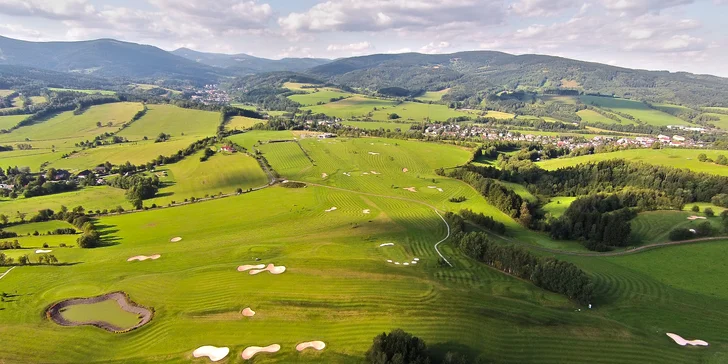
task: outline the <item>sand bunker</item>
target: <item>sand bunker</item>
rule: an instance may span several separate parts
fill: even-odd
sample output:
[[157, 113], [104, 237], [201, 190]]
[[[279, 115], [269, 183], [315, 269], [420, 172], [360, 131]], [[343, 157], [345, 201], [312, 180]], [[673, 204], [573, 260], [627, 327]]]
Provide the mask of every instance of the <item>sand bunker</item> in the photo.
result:
[[225, 358], [231, 350], [227, 347], [203, 346], [193, 351], [193, 356], [196, 358], [204, 357], [204, 356], [208, 357], [211, 361], [216, 362], [221, 360]]
[[256, 269], [250, 270], [249, 275], [254, 275], [267, 271], [275, 275], [284, 273], [286, 271], [286, 267], [284, 266], [276, 266], [273, 264], [268, 264], [268, 266], [264, 269]]
[[686, 219], [693, 221], [693, 220], [697, 220], [699, 219], [703, 220], [707, 219], [707, 217], [697, 216], [690, 216]]
[[708, 346], [710, 345], [706, 342], [702, 340], [687, 340], [682, 337], [679, 335], [672, 333], [666, 333], [666, 335], [675, 341], [678, 345], [683, 346], [689, 345], [694, 346]]
[[364, 214], [370, 214], [370, 209], [366, 209], [362, 211]]
[[414, 261], [419, 261], [419, 258], [413, 258]]
[[393, 263], [393, 260], [387, 260], [388, 263]]
[[327, 212], [331, 212], [337, 210], [337, 207], [332, 207], [329, 209], [324, 211]]
[[381, 174], [375, 171], [371, 171], [369, 172], [374, 175], [378, 175]]
[[443, 192], [443, 189], [442, 188], [438, 188], [436, 189], [440, 192]]
[[381, 153], [373, 152], [368, 152], [368, 154], [373, 155], [378, 155]]
[[41, 250], [36, 250], [35, 253], [38, 254], [43, 254], [52, 252], [52, 250], [45, 250], [39, 249]]
[[412, 261], [411, 264], [413, 264], [413, 265], [418, 263], [418, 261]]
[[182, 238], [180, 237], [175, 237], [171, 239], [170, 242], [178, 242], [182, 240]]
[[312, 348], [319, 351], [324, 349], [327, 345], [322, 341], [312, 341], [310, 342], [305, 342], [301, 343], [296, 346], [296, 350], [300, 352], [306, 349], [311, 348]]
[[384, 244], [380, 244], [380, 247], [390, 246], [394, 246], [396, 244], [392, 243], [382, 243]]
[[280, 345], [276, 344], [273, 344], [266, 347], [262, 347], [252, 346], [247, 348], [243, 351], [241, 356], [244, 360], [248, 360], [257, 354], [261, 352], [274, 353], [280, 351]]
[[407, 173], [408, 172], [408, 168], [403, 168], [402, 171], [403, 173]]
[[242, 315], [246, 317], [252, 317], [255, 315], [255, 311], [254, 311], [249, 307], [242, 310]]
[[267, 266], [264, 264], [260, 264], [256, 265], [243, 265], [238, 267], [237, 270], [240, 272], [244, 272], [253, 269], [263, 269]]
[[404, 263], [402, 264], [406, 266], [407, 266], [411, 263], [406, 262]]
[[397, 265], [400, 265], [400, 262], [396, 262], [393, 264]]
[[[141, 306], [130, 300], [124, 292], [113, 292], [108, 294], [87, 298], [76, 298], [64, 300], [51, 305], [46, 312], [47, 317], [56, 323], [62, 326], [75, 326], [90, 325], [112, 332], [118, 333], [131, 331], [145, 325], [150, 322], [153, 316], [153, 310]], [[122, 328], [105, 321], [88, 321], [80, 322], [68, 320], [63, 317], [62, 312], [68, 308], [75, 305], [93, 304], [102, 302], [108, 300], [115, 300], [121, 309], [138, 316], [140, 320], [137, 324], [129, 328]]]
[[328, 177], [328, 174], [326, 173], [322, 173], [321, 176], [322, 179]]
[[158, 254], [154, 254], [156, 255], [146, 256], [142, 255], [138, 256], [135, 256], [127, 259], [128, 262], [135, 261], [155, 260], [160, 258], [162, 256]]
[[350, 172], [344, 172], [342, 173], [346, 176], [351, 177], [351, 176]]
[[415, 192], [416, 193], [417, 191], [415, 187], [410, 187], [409, 188], [405, 188], [403, 189], [411, 192]]
[[434, 186], [428, 186], [429, 189], [435, 189], [438, 187]]
[[361, 174], [363, 175], [369, 175], [369, 173], [368, 172], [364, 172], [364, 173]]

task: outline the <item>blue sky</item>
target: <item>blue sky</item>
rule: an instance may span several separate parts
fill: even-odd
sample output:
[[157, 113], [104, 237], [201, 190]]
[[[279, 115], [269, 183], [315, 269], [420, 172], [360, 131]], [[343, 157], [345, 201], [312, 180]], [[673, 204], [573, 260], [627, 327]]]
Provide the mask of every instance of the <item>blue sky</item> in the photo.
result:
[[728, 0], [334, 0], [328, 1], [306, 0], [0, 0], [0, 35], [32, 41], [79, 40], [111, 38], [153, 45], [169, 50], [186, 47], [202, 51], [228, 53], [245, 53], [268, 58], [295, 57], [334, 58], [368, 54], [401, 52], [446, 53], [467, 50], [497, 50], [515, 54], [532, 53], [547, 54], [636, 68], [728, 75], [728, 27], [724, 26], [728, 12]]

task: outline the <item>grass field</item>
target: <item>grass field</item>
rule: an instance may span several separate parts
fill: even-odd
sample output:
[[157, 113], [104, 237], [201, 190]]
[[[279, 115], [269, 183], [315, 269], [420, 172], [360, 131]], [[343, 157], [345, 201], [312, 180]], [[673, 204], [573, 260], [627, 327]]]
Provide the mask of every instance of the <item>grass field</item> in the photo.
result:
[[12, 218], [11, 220], [16, 218], [16, 212], [20, 211], [28, 214], [28, 219], [37, 213], [37, 211], [44, 209], [50, 209], [54, 211], [59, 211], [61, 206], [65, 206], [70, 210], [77, 206], [82, 206], [87, 210], [98, 210], [109, 209], [121, 206], [126, 209], [132, 207], [126, 200], [124, 190], [105, 186], [98, 187], [88, 187], [75, 191], [58, 194], [41, 196], [26, 199], [22, 197], [14, 200], [6, 199], [0, 200], [0, 214], [4, 214]]
[[316, 105], [320, 103], [329, 103], [331, 99], [342, 97], [348, 97], [353, 94], [334, 89], [325, 88], [315, 92], [312, 91], [306, 94], [300, 94], [292, 95], [287, 98], [299, 103], [304, 106], [309, 106]]
[[630, 125], [636, 124], [629, 119], [621, 118], [615, 114], [621, 121], [621, 122], [608, 118], [604, 116], [593, 110], [585, 109], [577, 112], [577, 115], [581, 117], [582, 121], [589, 123], [619, 124]]
[[710, 158], [715, 158], [719, 155], [724, 154], [728, 155], [727, 151], [711, 150], [679, 149], [663, 149], [659, 150], [645, 149], [634, 149], [609, 153], [601, 153], [571, 158], [565, 158], [553, 159], [536, 163], [544, 169], [551, 170], [591, 162], [615, 159], [624, 159], [630, 161], [639, 161], [647, 163], [689, 169], [693, 171], [719, 175], [728, 176], [728, 167], [706, 162], [699, 162], [697, 158], [699, 154], [704, 153]]
[[422, 101], [429, 102], [436, 102], [441, 101], [442, 97], [450, 91], [450, 88], [448, 88], [438, 91], [429, 91], [425, 92], [425, 94], [421, 96], [418, 96], [417, 99]]
[[538, 198], [528, 191], [526, 187], [520, 184], [504, 181], [496, 181], [500, 184], [513, 191], [527, 201], [534, 203], [538, 201]]
[[409, 130], [411, 124], [409, 123], [378, 122], [370, 121], [372, 122], [345, 121], [341, 124], [361, 129], [374, 130], [382, 129], [387, 130], [391, 130], [393, 131], [398, 128], [403, 131]]
[[215, 135], [220, 119], [219, 113], [214, 112], [180, 108], [172, 105], [149, 105], [146, 115], [118, 134], [130, 140], [142, 140], [145, 136], [149, 139], [154, 140], [161, 132], [172, 135], [172, 139], [180, 138], [193, 137], [197, 138]]
[[5, 97], [15, 92], [14, 90], [4, 89], [0, 89], [0, 97]]
[[[75, 143], [87, 140], [92, 140], [96, 136], [108, 132], [116, 132], [122, 124], [129, 121], [143, 106], [139, 103], [130, 103], [124, 102], [92, 106], [81, 115], [74, 115], [72, 111], [64, 112], [43, 121], [17, 129], [7, 134], [0, 134], [0, 144], [30, 143], [35, 148], [49, 148], [53, 146], [57, 148], [73, 148]], [[97, 126], [98, 121], [103, 125], [101, 127]]]
[[268, 181], [267, 177], [255, 159], [241, 153], [228, 154], [218, 153], [205, 162], [201, 163], [198, 158], [203, 154], [200, 152], [179, 162], [158, 168], [155, 173], [167, 173], [166, 177], [162, 176], [160, 179], [165, 187], [160, 188], [158, 197], [144, 201], [145, 205], [157, 204], [163, 206], [173, 201], [180, 202], [190, 197], [202, 198], [206, 195], [229, 194], [234, 193], [237, 188], [245, 190], [266, 185]]
[[405, 102], [391, 107], [382, 107], [372, 113], [372, 120], [384, 121], [389, 120], [389, 114], [396, 114], [400, 116], [399, 121], [407, 121], [422, 122], [428, 119], [434, 121], [446, 121], [447, 119], [462, 116], [470, 116], [476, 118], [477, 114], [451, 109], [445, 105], [437, 104], [429, 104], [413, 102]]
[[718, 121], [711, 121], [708, 123], [713, 124], [717, 127], [724, 130], [728, 130], [728, 114], [714, 113], [705, 113], [701, 115], [704, 115], [713, 117], [721, 119]]
[[276, 131], [255, 130], [244, 133], [231, 136], [228, 139], [233, 142], [242, 146], [252, 151], [253, 147], [260, 142], [264, 142], [272, 140], [292, 140], [296, 137], [289, 131]]
[[105, 90], [100, 90], [80, 89], [76, 89], [56, 88], [49, 88], [49, 90], [54, 91], [69, 91], [85, 93], [90, 94], [113, 95], [117, 94], [116, 93], [115, 91]]
[[0, 116], [0, 130], [8, 130], [13, 127], [15, 126], [21, 121], [28, 117], [30, 115], [11, 115], [9, 116]]
[[373, 111], [374, 108], [381, 108], [395, 106], [395, 101], [372, 98], [361, 96], [354, 96], [343, 100], [326, 104], [307, 107], [302, 108], [310, 111], [315, 114], [322, 113], [332, 117], [347, 119], [364, 116]]
[[551, 216], [555, 218], [561, 217], [575, 199], [576, 201], [576, 197], [552, 197], [549, 202], [542, 207], [545, 212]]
[[254, 125], [260, 123], [265, 123], [268, 121], [261, 119], [257, 119], [248, 117], [240, 116], [234, 116], [226, 125], [226, 129], [231, 130], [237, 130], [235, 129], [244, 130], [250, 128]]
[[631, 115], [635, 118], [640, 120], [645, 123], [656, 126], [679, 125], [692, 125], [681, 119], [661, 111], [650, 108], [642, 102], [632, 100], [608, 97], [590, 96], [580, 96], [580, 100], [585, 104], [613, 110]]
[[74, 228], [72, 225], [64, 221], [52, 220], [53, 221], [40, 222], [36, 223], [16, 225], [4, 229], [2, 230], [14, 232], [21, 235], [33, 234], [36, 230], [41, 234], [45, 234], [49, 231], [61, 228]]

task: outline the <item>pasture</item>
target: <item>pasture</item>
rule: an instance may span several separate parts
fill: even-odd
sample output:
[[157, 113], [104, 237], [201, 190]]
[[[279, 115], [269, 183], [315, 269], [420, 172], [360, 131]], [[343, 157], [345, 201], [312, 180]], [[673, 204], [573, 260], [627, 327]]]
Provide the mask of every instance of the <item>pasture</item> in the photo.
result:
[[561, 168], [585, 163], [616, 159], [624, 159], [628, 161], [641, 162], [678, 168], [683, 168], [698, 172], [728, 176], [728, 167], [706, 162], [699, 162], [697, 158], [699, 154], [704, 153], [710, 158], [716, 159], [718, 155], [724, 154], [728, 155], [727, 151], [713, 150], [681, 149], [671, 149], [667, 148], [658, 150], [648, 149], [636, 149], [626, 150], [608, 153], [601, 153], [570, 158], [562, 158], [546, 160], [536, 164], [547, 170], [553, 170]]
[[411, 102], [403, 102], [391, 107], [384, 107], [372, 112], [371, 118], [374, 120], [383, 121], [390, 120], [390, 114], [396, 114], [401, 118], [397, 121], [405, 121], [422, 122], [427, 120], [436, 121], [445, 121], [448, 119], [463, 116], [477, 117], [478, 113], [472, 113], [448, 108], [446, 105]]
[[305, 94], [297, 94], [288, 96], [288, 98], [304, 106], [309, 106], [316, 105], [320, 103], [329, 103], [333, 99], [341, 97], [349, 97], [353, 94], [335, 89], [328, 88], [324, 88], [317, 91], [312, 90]]
[[250, 128], [256, 124], [261, 123], [266, 123], [267, 121], [263, 119], [258, 119], [242, 116], [236, 116], [231, 118], [227, 124], [225, 125], [226, 129], [231, 130], [244, 130]]
[[105, 186], [99, 186], [97, 187], [87, 187], [74, 191], [57, 194], [33, 197], [28, 199], [21, 197], [14, 200], [7, 198], [0, 199], [0, 214], [4, 214], [10, 217], [12, 221], [17, 219], [16, 211], [27, 213], [28, 219], [37, 213], [37, 211], [44, 209], [50, 209], [54, 211], [59, 211], [62, 206], [66, 206], [69, 210], [80, 205], [88, 211], [92, 211], [116, 208], [117, 206], [121, 206], [125, 209], [132, 208], [126, 199], [124, 190]]
[[442, 97], [450, 91], [450, 88], [448, 88], [438, 91], [428, 91], [426, 92], [422, 95], [417, 97], [416, 99], [421, 101], [428, 102], [437, 102], [441, 101]]
[[67, 92], [77, 92], [89, 94], [113, 95], [117, 94], [116, 93], [115, 91], [105, 90], [78, 89], [58, 88], [49, 88], [50, 91]]
[[0, 116], [0, 130], [8, 130], [11, 128], [15, 126], [21, 121], [27, 118], [30, 115], [11, 115], [9, 116]]
[[370, 130], [379, 130], [379, 129], [395, 131], [396, 129], [400, 129], [402, 131], [406, 131], [410, 129], [411, 123], [402, 123], [384, 122], [364, 121], [366, 122], [358, 121], [343, 121], [342, 125], [350, 126], [356, 128]]
[[143, 106], [139, 103], [123, 102], [92, 106], [81, 115], [76, 115], [71, 111], [60, 113], [45, 120], [15, 130], [10, 133], [0, 135], [0, 144], [30, 143], [34, 148], [73, 148], [75, 143], [87, 140], [92, 140], [96, 136], [109, 132], [116, 132], [122, 124], [128, 122]]
[[196, 137], [197, 138], [215, 135], [218, 126], [220, 122], [220, 114], [217, 112], [206, 111], [191, 109], [186, 109], [171, 105], [159, 105], [155, 104], [148, 106], [148, 111], [143, 117], [135, 122], [129, 127], [118, 133], [118, 135], [134, 141], [143, 140], [144, 137], [153, 140], [161, 133], [170, 134], [173, 139]]
[[607, 97], [591, 96], [579, 96], [579, 100], [585, 104], [605, 108], [630, 115], [639, 120], [647, 124], [658, 126], [677, 125], [691, 125], [691, 124], [679, 118], [658, 110], [650, 108], [645, 104], [639, 101], [624, 99]]
[[367, 97], [358, 95], [346, 99], [321, 105], [306, 107], [302, 108], [316, 114], [322, 113], [332, 117], [347, 119], [366, 116], [376, 108], [390, 107], [396, 105], [395, 101]]
[[604, 116], [601, 114], [593, 110], [585, 109], [577, 112], [577, 115], [581, 118], [583, 122], [590, 123], [618, 124], [631, 125], [636, 124], [631, 120], [625, 118], [621, 118], [615, 114], [611, 114], [617, 117], [621, 121], [614, 120]]

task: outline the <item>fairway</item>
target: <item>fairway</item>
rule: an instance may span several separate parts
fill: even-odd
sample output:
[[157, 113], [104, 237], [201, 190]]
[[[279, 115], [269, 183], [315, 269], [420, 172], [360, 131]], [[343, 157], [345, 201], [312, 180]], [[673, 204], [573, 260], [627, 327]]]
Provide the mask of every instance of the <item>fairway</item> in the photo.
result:
[[541, 167], [548, 170], [553, 170], [561, 168], [585, 163], [616, 159], [624, 159], [630, 161], [639, 161], [651, 164], [661, 165], [679, 168], [685, 168], [697, 172], [728, 176], [728, 167], [706, 162], [699, 162], [697, 158], [699, 154], [704, 153], [710, 158], [717, 158], [717, 156], [722, 154], [728, 156], [728, 151], [685, 149], [663, 149], [659, 150], [647, 149], [634, 149], [608, 153], [601, 153], [570, 158], [561, 158], [548, 160], [536, 163]]
[[219, 124], [220, 115], [216, 112], [204, 111], [192, 109], [185, 109], [170, 105], [153, 105], [149, 105], [147, 113], [140, 119], [127, 128], [117, 134], [128, 139], [138, 141], [146, 137], [153, 140], [161, 133], [171, 134], [172, 140], [187, 137], [201, 137], [214, 135]]

